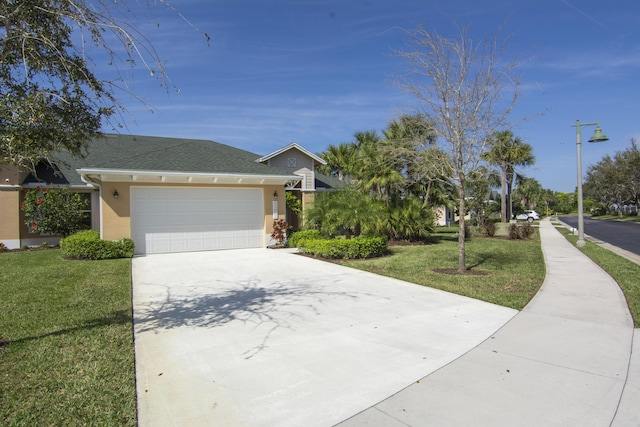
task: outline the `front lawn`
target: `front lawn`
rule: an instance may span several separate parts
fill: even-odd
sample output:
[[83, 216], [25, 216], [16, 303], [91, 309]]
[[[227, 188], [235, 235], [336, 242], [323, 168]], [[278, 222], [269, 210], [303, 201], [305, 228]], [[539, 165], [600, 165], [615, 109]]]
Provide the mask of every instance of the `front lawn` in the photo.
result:
[[509, 240], [481, 237], [473, 237], [466, 242], [466, 254], [467, 266], [473, 274], [465, 275], [456, 275], [440, 273], [433, 270], [448, 268], [456, 268], [458, 263], [457, 242], [457, 227], [439, 227], [430, 240], [432, 244], [411, 246], [390, 246], [392, 256], [372, 259], [347, 261], [343, 265], [435, 288], [516, 309], [521, 310], [537, 292], [545, 278], [545, 267], [538, 232], [532, 240]]
[[130, 259], [98, 261], [64, 261], [59, 250], [0, 253], [0, 356], [0, 424], [15, 426], [72, 426], [77, 425], [136, 426], [135, 376], [131, 302]]

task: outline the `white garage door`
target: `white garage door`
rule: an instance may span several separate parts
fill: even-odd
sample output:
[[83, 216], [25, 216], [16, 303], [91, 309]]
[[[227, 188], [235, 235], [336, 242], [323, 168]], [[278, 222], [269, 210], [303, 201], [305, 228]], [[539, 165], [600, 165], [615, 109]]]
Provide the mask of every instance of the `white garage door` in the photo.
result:
[[136, 253], [160, 253], [262, 247], [265, 241], [263, 193], [261, 189], [147, 187], [133, 187], [131, 194], [131, 224]]

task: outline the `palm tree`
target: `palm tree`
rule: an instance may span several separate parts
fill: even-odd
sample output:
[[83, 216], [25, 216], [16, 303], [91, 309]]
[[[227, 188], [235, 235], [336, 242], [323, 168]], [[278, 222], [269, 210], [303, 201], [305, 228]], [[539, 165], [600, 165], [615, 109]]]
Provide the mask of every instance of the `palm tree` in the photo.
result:
[[540, 198], [544, 191], [540, 183], [536, 180], [532, 178], [527, 178], [521, 177], [518, 183], [515, 191], [520, 197], [522, 205], [527, 209], [535, 209]]
[[511, 217], [512, 207], [511, 195], [515, 172], [515, 167], [528, 166], [534, 164], [535, 158], [532, 153], [532, 147], [528, 144], [524, 143], [519, 137], [515, 137], [511, 131], [505, 130], [494, 134], [490, 142], [490, 151], [483, 153], [483, 158], [490, 163], [499, 166], [501, 171], [501, 184], [502, 222], [508, 222]]
[[353, 172], [355, 153], [356, 152], [354, 144], [348, 143], [342, 143], [338, 145], [330, 145], [326, 151], [320, 154], [320, 157], [324, 159], [327, 164], [318, 167], [319, 172], [329, 175], [335, 173], [340, 181], [344, 180], [345, 176]]
[[357, 151], [353, 175], [355, 184], [361, 189], [366, 192], [371, 192], [388, 203], [394, 196], [399, 193], [404, 181], [404, 177], [401, 172], [401, 168], [394, 159], [386, 155], [384, 149], [384, 142], [376, 131], [367, 131], [365, 132], [357, 132], [354, 136], [356, 140], [354, 145]]

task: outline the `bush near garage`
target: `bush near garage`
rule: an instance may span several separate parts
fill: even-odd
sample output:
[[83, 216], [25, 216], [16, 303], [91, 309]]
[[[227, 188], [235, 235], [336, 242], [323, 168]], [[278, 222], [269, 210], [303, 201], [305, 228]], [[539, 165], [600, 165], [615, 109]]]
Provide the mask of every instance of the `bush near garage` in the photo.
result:
[[350, 239], [304, 239], [299, 246], [303, 253], [330, 259], [349, 259], [378, 257], [384, 255], [387, 251], [387, 240], [383, 237], [357, 237]]
[[134, 248], [134, 243], [132, 239], [125, 238], [117, 241], [104, 240], [100, 239], [99, 231], [91, 230], [87, 230], [79, 232], [61, 240], [60, 245], [62, 253], [65, 258], [92, 260], [97, 260], [123, 258], [129, 258], [133, 256]]
[[288, 247], [298, 247], [303, 240], [312, 239], [322, 239], [322, 236], [319, 230], [313, 229], [303, 230], [294, 232], [288, 237], [287, 242]]

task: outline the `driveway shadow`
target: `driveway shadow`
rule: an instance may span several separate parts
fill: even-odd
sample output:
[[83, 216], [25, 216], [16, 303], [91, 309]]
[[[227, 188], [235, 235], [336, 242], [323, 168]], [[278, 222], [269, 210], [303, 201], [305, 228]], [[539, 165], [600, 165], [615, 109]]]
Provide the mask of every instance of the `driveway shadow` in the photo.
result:
[[265, 347], [269, 336], [278, 328], [291, 328], [291, 318], [303, 319], [302, 313], [320, 314], [320, 307], [328, 303], [326, 299], [347, 298], [355, 300], [366, 294], [340, 291], [323, 290], [314, 285], [295, 283], [274, 283], [262, 284], [258, 278], [252, 278], [247, 281], [224, 285], [219, 283], [207, 284], [202, 283], [192, 289], [191, 295], [180, 295], [172, 293], [172, 286], [165, 285], [165, 300], [136, 306], [134, 316], [134, 328], [136, 333], [173, 329], [181, 327], [212, 328], [223, 326], [231, 322], [239, 322], [266, 327], [267, 333], [259, 346], [245, 352], [245, 358], [250, 358]]

